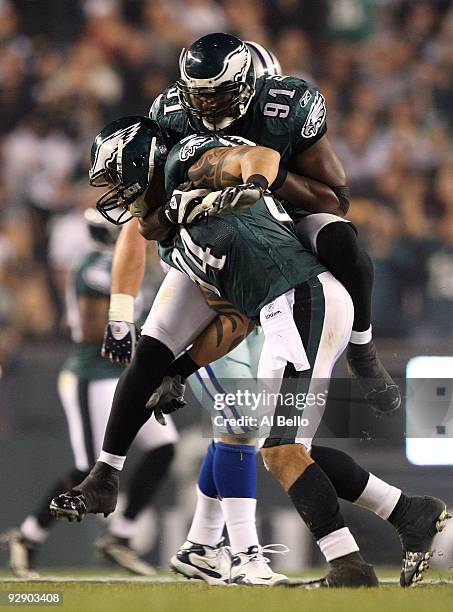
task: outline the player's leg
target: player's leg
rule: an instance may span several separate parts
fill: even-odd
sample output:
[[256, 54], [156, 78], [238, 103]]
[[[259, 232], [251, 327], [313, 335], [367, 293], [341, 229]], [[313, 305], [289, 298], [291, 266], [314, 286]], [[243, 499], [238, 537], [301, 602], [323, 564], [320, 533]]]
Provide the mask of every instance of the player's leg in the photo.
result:
[[8, 544], [10, 556], [10, 567], [18, 577], [31, 577], [37, 573], [33, 571], [34, 561], [40, 545], [47, 539], [50, 530], [55, 520], [49, 510], [49, 503], [52, 498], [75, 486], [85, 477], [94, 461], [93, 449], [90, 443], [90, 432], [87, 426], [86, 407], [81, 399], [83, 395], [80, 390], [80, 379], [70, 371], [61, 371], [58, 381], [58, 388], [60, 399], [64, 408], [68, 425], [70, 440], [74, 458], [75, 467], [54, 483], [49, 491], [41, 498], [35, 511], [27, 516], [19, 528], [8, 532], [2, 538], [4, 542]]
[[[272, 363], [274, 342], [272, 335], [290, 327], [291, 313], [280, 317], [281, 329], [263, 327], [266, 335], [266, 341], [263, 353], [270, 350], [270, 355], [263, 355], [260, 364], [260, 377], [283, 377], [281, 388], [282, 397], [297, 393], [307, 398], [302, 422], [290, 420], [297, 415], [296, 405], [280, 402], [276, 406], [273, 423], [261, 451], [265, 464], [276, 477], [293, 502], [294, 506], [312, 533], [331, 568], [327, 576], [316, 582], [316, 586], [377, 586], [378, 582], [372, 567], [365, 563], [340, 511], [337, 494], [330, 480], [318, 464], [314, 462], [309, 453], [312, 438], [319, 424], [325, 407], [328, 385], [335, 362], [347, 344], [352, 324], [353, 309], [350, 297], [340, 283], [334, 279], [330, 273], [323, 273], [315, 280], [300, 285], [288, 299], [294, 300], [292, 304], [292, 319], [303, 343], [308, 361], [308, 369], [299, 372], [289, 360], [284, 370]], [[302, 367], [303, 358], [293, 354], [302, 351], [293, 345], [292, 359]], [[278, 310], [285, 312], [284, 303]], [[308, 404], [308, 397], [315, 398]]]
[[352, 457], [337, 449], [313, 445], [311, 451], [311, 456], [328, 476], [336, 490], [338, 497], [368, 509], [394, 526], [400, 538], [403, 550], [403, 561], [400, 582], [401, 586], [409, 586], [421, 580], [432, 555], [432, 543], [437, 532], [442, 530], [448, 516], [445, 501], [429, 496], [408, 496], [399, 489], [378, 478], [357, 464]]
[[[229, 579], [231, 559], [220, 542], [225, 522], [230, 542], [230, 549], [233, 555], [241, 553], [250, 557], [243, 576], [243, 584], [275, 584], [286, 580], [285, 576], [272, 572], [262, 554], [256, 528], [256, 454], [254, 433], [249, 426], [231, 426], [228, 433], [223, 429], [215, 428], [217, 441], [211, 444], [202, 466], [197, 487], [197, 504], [192, 525], [185, 543], [171, 561], [172, 568], [186, 576], [197, 576], [211, 582], [210, 567], [206, 573], [204, 559], [208, 556], [221, 580]], [[220, 415], [223, 419], [232, 416], [238, 418], [247, 412], [245, 407], [236, 406], [217, 410], [213, 409], [216, 405], [215, 398], [224, 397], [226, 393], [236, 391], [239, 381], [246, 381], [247, 388], [254, 383], [253, 361], [255, 351], [259, 354], [262, 344], [262, 335], [253, 333], [226, 357], [200, 370], [189, 379], [192, 391], [212, 418]], [[201, 546], [201, 563], [197, 550]]]
[[[142, 511], [150, 505], [168, 471], [174, 455], [174, 450], [178, 435], [171, 417], [167, 417], [167, 426], [163, 427], [152, 417], [144, 425], [138, 433], [134, 443], [141, 451], [141, 457], [131, 476], [128, 486], [125, 490], [126, 502], [124, 507], [121, 511], [117, 508], [112, 515], [105, 534], [95, 542], [99, 553], [109, 560], [126, 569], [136, 574], [149, 576], [155, 573], [154, 568], [140, 558], [132, 545], [133, 538], [137, 531], [137, 521]], [[95, 451], [97, 455], [100, 450], [114, 387], [101, 389], [98, 382], [95, 393], [97, 409], [99, 406], [100, 394], [106, 397], [104, 418], [99, 408], [96, 413], [95, 429], [97, 433], [95, 437]]]
[[170, 561], [170, 566], [172, 570], [188, 578], [195, 578], [203, 580], [209, 584], [215, 585], [228, 584], [230, 577], [231, 556], [228, 549], [223, 543], [223, 533], [225, 522], [213, 474], [214, 457], [216, 448], [214, 440], [209, 446], [200, 468], [196, 491], [197, 500], [193, 518], [186, 540]]
[[172, 269], [165, 278], [142, 330], [142, 336], [137, 345], [137, 349], [130, 365], [120, 377], [115, 392], [101, 452], [95, 465], [85, 480], [76, 487], [67, 499], [67, 514], [62, 507], [59, 511], [60, 516], [72, 517], [81, 520], [86, 513], [103, 513], [107, 515], [115, 510], [119, 484], [119, 477], [130, 445], [142, 426], [151, 416], [151, 411], [146, 408], [146, 402], [159, 384], [165, 372], [177, 353], [184, 349], [215, 316], [214, 312], [210, 309], [196, 285], [182, 273]]
[[347, 353], [348, 364], [351, 372], [357, 379], [369, 404], [378, 411], [388, 413], [399, 408], [401, 401], [399, 390], [379, 359], [372, 337], [371, 324], [371, 305], [373, 281], [373, 266], [369, 255], [359, 245], [356, 232], [351, 223], [334, 215], [320, 213], [309, 215], [297, 223], [297, 232], [302, 241], [307, 244], [332, 273], [344, 286], [351, 296], [354, 306], [354, 322]]
[[48, 491], [40, 500], [35, 510], [28, 515], [18, 528], [9, 529], [0, 535], [0, 545], [7, 547], [9, 555], [9, 564], [12, 571], [17, 577], [30, 579], [40, 577], [35, 568], [40, 547], [47, 539], [55, 521], [49, 510], [49, 503], [52, 498], [79, 483], [88, 474], [88, 469], [82, 470], [75, 468], [66, 473], [62, 478], [56, 480]]
[[132, 475], [131, 480], [126, 491], [127, 502], [122, 515], [113, 514], [109, 532], [120, 537], [132, 537], [136, 519], [139, 515], [152, 501], [165, 477], [168, 473], [175, 454], [175, 449], [179, 436], [171, 416], [167, 415], [165, 428], [157, 422], [154, 416], [141, 428], [136, 438], [136, 445], [141, 451], [141, 458]]

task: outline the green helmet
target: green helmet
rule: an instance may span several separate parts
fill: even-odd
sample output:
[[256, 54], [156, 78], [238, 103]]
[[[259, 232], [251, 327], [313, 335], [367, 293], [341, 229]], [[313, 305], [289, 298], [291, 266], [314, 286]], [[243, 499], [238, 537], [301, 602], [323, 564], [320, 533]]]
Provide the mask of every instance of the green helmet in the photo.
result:
[[152, 178], [155, 165], [164, 163], [167, 151], [162, 132], [157, 122], [146, 117], [138, 116], [126, 116], [118, 119], [108, 124], [96, 137], [91, 149], [91, 167], [89, 171], [90, 185], [97, 187], [111, 187], [95, 204], [99, 212], [109, 221], [117, 225], [124, 224], [132, 218], [128, 208], [137, 198], [145, 192]]
[[180, 58], [180, 79], [176, 82], [181, 106], [188, 114], [201, 120], [206, 128], [213, 131], [222, 130], [246, 113], [255, 91], [255, 74], [251, 54], [246, 44], [236, 37], [225, 33], [213, 33], [196, 40], [188, 49], [183, 49]]

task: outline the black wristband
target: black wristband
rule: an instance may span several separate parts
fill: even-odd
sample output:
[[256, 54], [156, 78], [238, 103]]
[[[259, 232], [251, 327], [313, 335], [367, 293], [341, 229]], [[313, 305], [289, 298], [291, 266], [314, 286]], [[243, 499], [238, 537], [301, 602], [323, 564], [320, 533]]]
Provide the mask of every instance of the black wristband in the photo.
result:
[[185, 378], [186, 378], [192, 374], [201, 367], [193, 361], [188, 352], [185, 352], [172, 363], [166, 371], [166, 375], [173, 376], [178, 374]]
[[159, 222], [163, 227], [170, 228], [174, 228], [175, 224], [169, 219], [165, 213], [165, 209], [164, 211], [165, 206], [163, 206], [158, 209], [158, 212], [157, 217]]
[[268, 188], [269, 184], [268, 180], [263, 175], [259, 174], [253, 174], [244, 182], [249, 183], [251, 183], [256, 185], [262, 189], [264, 192]]
[[276, 191], [281, 188], [285, 181], [287, 176], [288, 170], [280, 164], [279, 169], [277, 175], [270, 187], [271, 191]]

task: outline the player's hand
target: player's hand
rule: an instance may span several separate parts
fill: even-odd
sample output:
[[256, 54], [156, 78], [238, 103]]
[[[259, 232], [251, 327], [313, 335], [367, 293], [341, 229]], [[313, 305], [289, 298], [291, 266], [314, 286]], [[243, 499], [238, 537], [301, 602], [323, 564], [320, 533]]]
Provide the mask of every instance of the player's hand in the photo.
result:
[[163, 208], [163, 212], [167, 220], [174, 225], [187, 225], [204, 216], [209, 205], [203, 204], [203, 199], [209, 192], [205, 189], [193, 189], [189, 191], [185, 191], [180, 189], [175, 189], [172, 194], [171, 198]]
[[145, 192], [137, 197], [129, 206], [129, 212], [133, 217], [137, 217], [141, 219], [146, 217], [149, 211], [149, 207], [146, 201], [147, 189]]
[[145, 406], [152, 410], [157, 421], [162, 425], [167, 425], [165, 415], [173, 412], [185, 406], [187, 402], [184, 400], [185, 386], [184, 380], [179, 374], [173, 377], [169, 376], [165, 376], [159, 386], [151, 395]]
[[106, 326], [101, 351], [101, 355], [109, 359], [115, 363], [121, 363], [125, 365], [129, 364], [134, 354], [137, 342], [140, 337], [140, 331], [134, 324], [122, 321], [109, 321]]
[[261, 198], [264, 192], [261, 187], [252, 183], [247, 183], [228, 187], [221, 191], [211, 192], [203, 199], [203, 203], [207, 208], [208, 215], [218, 214], [228, 210], [246, 208], [252, 205]]

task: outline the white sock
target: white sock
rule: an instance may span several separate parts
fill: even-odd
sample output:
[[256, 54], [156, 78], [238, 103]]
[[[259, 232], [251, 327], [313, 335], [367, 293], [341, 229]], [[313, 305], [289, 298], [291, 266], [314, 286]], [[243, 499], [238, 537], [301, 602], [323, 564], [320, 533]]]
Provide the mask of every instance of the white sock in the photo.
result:
[[24, 537], [32, 542], [41, 544], [47, 539], [48, 535], [48, 530], [40, 526], [35, 516], [29, 515], [24, 521], [20, 527], [20, 530]]
[[108, 453], [102, 450], [101, 451], [98, 460], [103, 462], [116, 469], [122, 471], [126, 457], [127, 456], [120, 456]]
[[401, 490], [389, 484], [370, 473], [369, 479], [367, 485], [359, 498], [354, 503], [372, 511], [385, 520], [389, 517], [396, 505], [401, 495]]
[[216, 546], [221, 539], [225, 523], [220, 502], [217, 498], [213, 498], [206, 495], [197, 487], [197, 503], [191, 527], [188, 534], [187, 539], [192, 542], [209, 546]]
[[112, 535], [117, 537], [130, 539], [134, 535], [135, 529], [135, 520], [133, 520], [126, 518], [120, 514], [118, 516], [114, 513], [108, 530]]
[[356, 344], [365, 344], [369, 343], [372, 339], [372, 326], [370, 326], [367, 330], [359, 332], [354, 330], [352, 330], [349, 342]]
[[347, 527], [344, 527], [335, 531], [320, 539], [317, 543], [327, 562], [354, 552], [359, 551], [359, 548], [354, 538]]
[[250, 498], [224, 498], [221, 503], [231, 547], [233, 555], [245, 551], [252, 546], [259, 546], [259, 542], [256, 527], [256, 499]]

